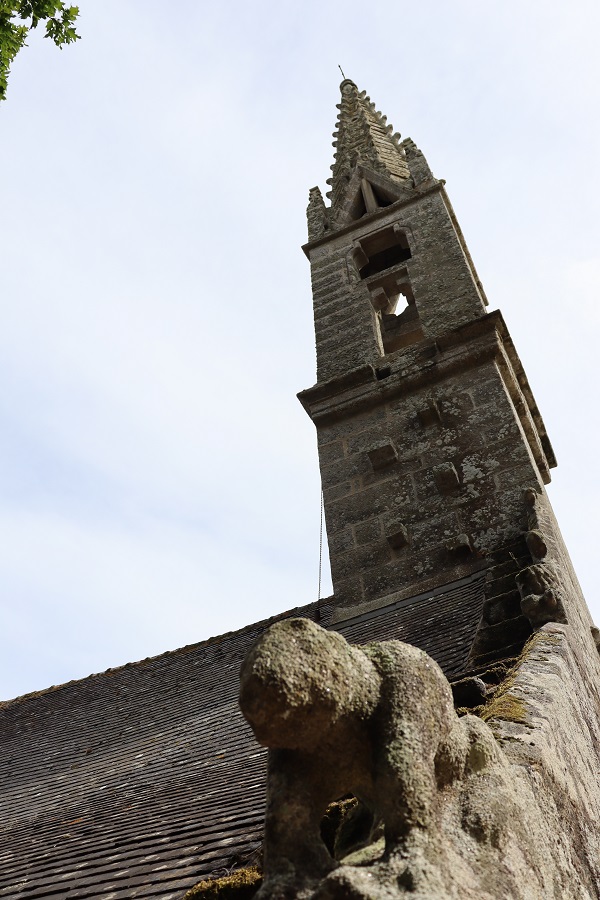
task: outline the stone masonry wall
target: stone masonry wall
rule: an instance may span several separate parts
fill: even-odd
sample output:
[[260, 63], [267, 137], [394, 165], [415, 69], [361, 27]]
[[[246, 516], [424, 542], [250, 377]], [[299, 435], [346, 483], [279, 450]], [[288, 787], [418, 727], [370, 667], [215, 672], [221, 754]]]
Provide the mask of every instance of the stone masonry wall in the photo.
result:
[[405, 232], [413, 256], [394, 268], [407, 270], [420, 320], [426, 335], [434, 336], [485, 313], [484, 300], [454, 224], [442, 189], [437, 186], [428, 193], [410, 202], [385, 209], [354, 224], [350, 235], [347, 229], [309, 247], [314, 306], [318, 380], [323, 381], [368, 362], [376, 363], [383, 354], [376, 315], [371, 299], [368, 284], [362, 279], [352, 256], [355, 243], [396, 224]]
[[[529, 883], [524, 882], [515, 896], [578, 898], [597, 898], [600, 894], [600, 836], [597, 826], [600, 815], [600, 660], [589, 630], [574, 626], [549, 623], [537, 633], [516, 671], [508, 689], [492, 703], [491, 711], [497, 714], [487, 719], [511, 764], [514, 789], [533, 826], [530, 840], [534, 847], [537, 864], [527, 875]], [[523, 856], [528, 847], [513, 848], [504, 861], [506, 867], [514, 864], [517, 850]], [[577, 598], [569, 597], [566, 604], [572, 608], [579, 606]]]
[[320, 247], [311, 252], [311, 274], [313, 294], [317, 356], [317, 376], [320, 381], [355, 368], [379, 357], [375, 317], [373, 309], [367, 297], [362, 296], [358, 302], [351, 301], [350, 274], [347, 258], [348, 249], [347, 244], [343, 243], [336, 246]]
[[[485, 361], [473, 368], [385, 400], [384, 392], [395, 376], [376, 382], [374, 402], [351, 417], [318, 426], [319, 452], [334, 589], [337, 603], [354, 606], [404, 590], [409, 594], [416, 585], [423, 589], [464, 575], [483, 564], [484, 555], [518, 537], [526, 527], [526, 512], [521, 494], [526, 487], [541, 488], [541, 479], [511, 399], [494, 360]], [[395, 365], [407, 372], [410, 361], [418, 370], [428, 361], [421, 358], [433, 349], [422, 346], [398, 353]]]

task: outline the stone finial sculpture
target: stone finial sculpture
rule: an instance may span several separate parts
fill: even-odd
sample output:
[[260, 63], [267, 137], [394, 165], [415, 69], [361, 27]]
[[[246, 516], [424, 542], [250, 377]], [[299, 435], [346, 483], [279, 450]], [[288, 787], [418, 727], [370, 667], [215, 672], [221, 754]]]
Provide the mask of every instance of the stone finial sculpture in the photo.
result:
[[320, 189], [317, 187], [312, 187], [309, 192], [309, 203], [307, 209], [307, 219], [309, 240], [315, 240], [323, 236], [329, 225], [328, 214]]
[[317, 897], [315, 886], [339, 865], [330, 855], [320, 836], [320, 822], [329, 803], [352, 792], [384, 823], [385, 859], [402, 858], [425, 837], [436, 819], [440, 789], [467, 773], [477, 771], [501, 755], [491, 732], [483, 722], [469, 715], [459, 720], [454, 710], [451, 688], [438, 665], [425, 652], [396, 640], [357, 647], [349, 645], [342, 636], [304, 619], [286, 619], [271, 626], [248, 653], [241, 670], [240, 707], [260, 743], [270, 748], [264, 853], [265, 882], [259, 894], [260, 898]]

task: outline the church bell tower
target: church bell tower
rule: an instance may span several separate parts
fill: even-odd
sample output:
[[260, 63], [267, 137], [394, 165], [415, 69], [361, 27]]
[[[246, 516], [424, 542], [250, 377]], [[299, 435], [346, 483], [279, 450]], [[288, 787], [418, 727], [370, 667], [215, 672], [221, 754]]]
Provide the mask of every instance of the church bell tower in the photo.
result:
[[[581, 596], [544, 490], [556, 460], [522, 366], [500, 312], [486, 312], [487, 300], [442, 180], [434, 177], [423, 155], [411, 139], [401, 140], [363, 91], [347, 78], [342, 82], [328, 207], [317, 187], [310, 190], [308, 212], [309, 241], [303, 248], [310, 262], [313, 291], [318, 381], [298, 396], [316, 427], [334, 593], [334, 619], [352, 618], [477, 578], [483, 586], [481, 616], [471, 656], [483, 660], [519, 647], [534, 628], [549, 620], [566, 621], [565, 595]], [[571, 599], [572, 614], [584, 619], [589, 634], [589, 616], [582, 599]]]

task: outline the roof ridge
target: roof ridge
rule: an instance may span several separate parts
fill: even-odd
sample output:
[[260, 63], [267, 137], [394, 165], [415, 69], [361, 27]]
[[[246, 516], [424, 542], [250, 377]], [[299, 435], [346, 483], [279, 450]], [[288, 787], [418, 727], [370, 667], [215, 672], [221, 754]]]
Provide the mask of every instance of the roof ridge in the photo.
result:
[[118, 673], [128, 669], [155, 662], [173, 656], [216, 644], [250, 629], [265, 627], [271, 623], [291, 616], [301, 610], [304, 611], [315, 610], [327, 603], [332, 598], [324, 598], [306, 605], [293, 608], [284, 612], [259, 621], [250, 623], [240, 628], [174, 649], [159, 654], [106, 669], [100, 672], [95, 672], [81, 678], [74, 679], [38, 690], [31, 691], [6, 700], [0, 700], [0, 711], [4, 710], [20, 703], [50, 694], [68, 687], [87, 681]]

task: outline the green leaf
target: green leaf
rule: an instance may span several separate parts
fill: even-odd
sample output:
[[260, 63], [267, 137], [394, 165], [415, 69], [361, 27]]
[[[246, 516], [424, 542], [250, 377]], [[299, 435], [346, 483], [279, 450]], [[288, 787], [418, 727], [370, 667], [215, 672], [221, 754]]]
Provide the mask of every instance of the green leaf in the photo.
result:
[[[42, 22], [46, 23], [46, 35], [60, 48], [66, 44], [72, 43], [80, 38], [74, 27], [79, 13], [79, 6], [65, 6], [64, 0], [0, 0], [0, 101], [6, 99], [6, 93], [11, 64], [19, 51], [25, 46], [28, 32]], [[16, 24], [19, 19], [22, 23], [30, 20], [28, 24]]]

